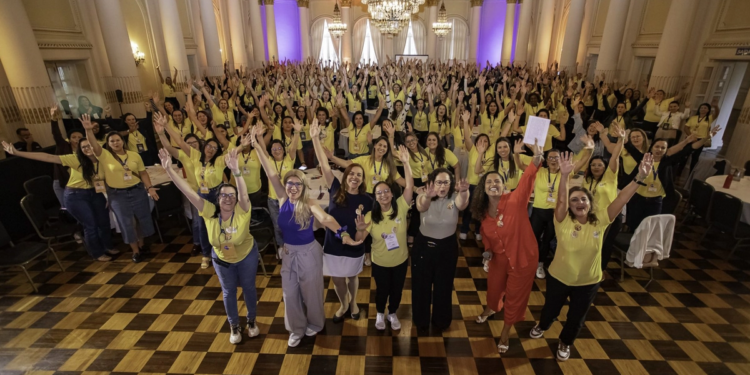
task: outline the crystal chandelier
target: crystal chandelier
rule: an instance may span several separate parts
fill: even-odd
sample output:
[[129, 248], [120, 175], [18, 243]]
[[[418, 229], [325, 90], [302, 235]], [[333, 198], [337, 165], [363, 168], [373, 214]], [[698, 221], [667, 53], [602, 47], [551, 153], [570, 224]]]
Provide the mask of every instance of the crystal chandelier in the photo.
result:
[[381, 34], [385, 34], [387, 38], [393, 38], [393, 36], [398, 35], [408, 22], [409, 21], [400, 20], [375, 20], [375, 23], [379, 30], [380, 30]]
[[341, 13], [337, 2], [334, 7], [333, 16], [333, 22], [329, 23], [328, 26], [329, 33], [333, 36], [337, 38], [341, 37], [345, 33], [347, 29], [347, 24], [342, 22]]
[[408, 23], [411, 18], [411, 15], [419, 12], [419, 5], [424, 4], [424, 0], [361, 0], [363, 4], [367, 5], [371, 18], [380, 31], [388, 37], [398, 34]]
[[452, 28], [452, 24], [447, 20], [447, 13], [444, 2], [438, 12], [437, 22], [433, 22], [432, 26], [435, 33], [438, 38], [441, 38], [445, 36], [450, 32]]

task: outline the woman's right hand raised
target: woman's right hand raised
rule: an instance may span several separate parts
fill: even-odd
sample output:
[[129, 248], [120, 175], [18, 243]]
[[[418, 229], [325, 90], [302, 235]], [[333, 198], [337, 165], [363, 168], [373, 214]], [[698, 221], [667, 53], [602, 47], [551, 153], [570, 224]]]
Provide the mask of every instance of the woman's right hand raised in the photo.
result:
[[94, 128], [94, 127], [90, 120], [90, 116], [87, 114], [83, 114], [79, 120], [84, 128], [84, 129], [89, 130]]
[[365, 218], [364, 217], [360, 212], [355, 219], [355, 222], [357, 231], [364, 231], [368, 228], [369, 224], [370, 223], [365, 222]]
[[16, 150], [13, 144], [8, 143], [4, 141], [2, 141], [3, 149], [4, 147], [5, 152], [11, 155], [14, 155], [16, 151]]
[[159, 157], [161, 161], [161, 164], [165, 171], [170, 171], [171, 169], [172, 162], [172, 158], [168, 151], [166, 149], [162, 148], [159, 151]]

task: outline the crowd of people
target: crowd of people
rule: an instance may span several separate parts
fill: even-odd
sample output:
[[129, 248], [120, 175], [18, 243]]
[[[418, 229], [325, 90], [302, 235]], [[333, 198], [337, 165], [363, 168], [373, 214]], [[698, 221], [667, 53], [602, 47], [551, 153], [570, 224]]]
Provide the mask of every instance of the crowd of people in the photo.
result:
[[[156, 154], [146, 140], [159, 138], [161, 165], [192, 206], [194, 255], [202, 255], [201, 268], [214, 267], [222, 288], [233, 344], [242, 341], [236, 290], [242, 287], [247, 309], [247, 335], [257, 337], [255, 280], [259, 251], [249, 229], [253, 208], [267, 208], [275, 229], [290, 347], [324, 329], [323, 276], [331, 276], [341, 305], [333, 315], [333, 323], [362, 316], [356, 302], [360, 272], [369, 265], [376, 284], [376, 330], [402, 328], [397, 315], [408, 270], [411, 263], [412, 319], [417, 328], [449, 329], [452, 320], [451, 295], [460, 246], [472, 237], [483, 249], [488, 282], [486, 308], [475, 320], [482, 325], [496, 312], [506, 309], [497, 351], [506, 353], [512, 326], [523, 320], [534, 278], [546, 279], [546, 298], [540, 321], [529, 334], [541, 339], [570, 297], [570, 307], [555, 356], [566, 361], [598, 289], [618, 232], [635, 230], [645, 218], [662, 213], [663, 203], [675, 194], [673, 178], [691, 157], [691, 170], [716, 131], [717, 103], [699, 105], [695, 114], [678, 100], [690, 88], [686, 85], [671, 99], [661, 90], [608, 81], [604, 76], [589, 81], [581, 75], [557, 70], [556, 64], [540, 67], [490, 65], [479, 66], [450, 62], [388, 61], [378, 65], [322, 64], [309, 60], [301, 63], [277, 62], [255, 69], [226, 70], [223, 77], [184, 80], [162, 79], [162, 93], [152, 94], [146, 104], [148, 126], [142, 131], [134, 114], [122, 115], [122, 131], [104, 132], [100, 119], [111, 118], [109, 107], [93, 107], [88, 99], [79, 104], [81, 129], [72, 129], [64, 139], [57, 125], [60, 111], [52, 108], [52, 129], [57, 145], [55, 155], [34, 152], [33, 139], [22, 131], [18, 145], [2, 142], [7, 154], [61, 165], [54, 178], [63, 194], [62, 203], [83, 227], [86, 248], [97, 261], [109, 261], [117, 252], [111, 239], [108, 209], [112, 210], [122, 229], [123, 242], [129, 244], [136, 263], [149, 252], [149, 238], [154, 232], [148, 200], [160, 198], [143, 165]], [[310, 171], [317, 168], [331, 197], [325, 210], [309, 195]], [[545, 139], [524, 143], [523, 138], [532, 116], [550, 120]], [[313, 234], [316, 221], [326, 231], [322, 247]], [[186, 95], [182, 105], [175, 97], [179, 86]]]

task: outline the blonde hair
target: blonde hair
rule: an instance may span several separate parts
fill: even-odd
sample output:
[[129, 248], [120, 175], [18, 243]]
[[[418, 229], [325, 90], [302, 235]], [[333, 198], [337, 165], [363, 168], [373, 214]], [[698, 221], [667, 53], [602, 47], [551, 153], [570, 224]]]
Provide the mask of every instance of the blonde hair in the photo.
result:
[[285, 174], [283, 180], [284, 186], [291, 177], [296, 177], [301, 181], [302, 185], [300, 197], [294, 206], [294, 218], [296, 223], [300, 226], [300, 230], [305, 230], [310, 226], [311, 222], [312, 212], [310, 207], [307, 202], [307, 184], [304, 173], [297, 169], [293, 169]]

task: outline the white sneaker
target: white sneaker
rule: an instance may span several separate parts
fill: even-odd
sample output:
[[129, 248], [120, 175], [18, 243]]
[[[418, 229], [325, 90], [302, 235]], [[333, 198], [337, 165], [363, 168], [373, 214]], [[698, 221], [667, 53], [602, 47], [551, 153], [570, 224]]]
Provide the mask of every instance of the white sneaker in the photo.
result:
[[377, 313], [375, 327], [379, 330], [385, 330], [386, 325], [385, 327], [384, 314], [382, 313]]
[[570, 347], [569, 345], [565, 345], [561, 340], [558, 345], [558, 350], [557, 348], [556, 356], [559, 361], [565, 361], [569, 359], [570, 355]]
[[248, 336], [252, 338], [253, 337], [255, 337], [259, 335], [259, 329], [256, 324], [255, 321], [250, 321], [247, 325]]
[[475, 240], [478, 242], [482, 241], [482, 237], [481, 234], [477, 233], [475, 235]]
[[389, 314], [387, 318], [391, 324], [391, 328], [394, 330], [399, 330], [401, 329], [401, 325], [399, 320], [395, 313], [393, 314]]
[[460, 233], [459, 236], [460, 240], [466, 240], [467, 238], [467, 234], [465, 233]]
[[543, 337], [545, 331], [541, 329], [537, 324], [536, 326], [531, 329], [530, 333], [530, 337], [535, 339], [539, 339]]
[[299, 345], [301, 341], [301, 337], [294, 334], [295, 333], [290, 333], [290, 336], [288, 342], [288, 346], [291, 347], [295, 347]]
[[545, 279], [546, 275], [546, 274], [543, 267], [543, 263], [539, 263], [538, 267], [536, 271], [536, 278], [541, 279]]
[[238, 326], [230, 326], [230, 332], [231, 330], [230, 337], [230, 343], [234, 344], [238, 344], [240, 343], [242, 338], [241, 333], [240, 327]]
[[309, 337], [313, 337], [313, 336], [317, 335], [318, 332], [313, 330], [312, 329], [308, 327], [306, 330], [305, 335]]

